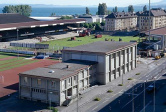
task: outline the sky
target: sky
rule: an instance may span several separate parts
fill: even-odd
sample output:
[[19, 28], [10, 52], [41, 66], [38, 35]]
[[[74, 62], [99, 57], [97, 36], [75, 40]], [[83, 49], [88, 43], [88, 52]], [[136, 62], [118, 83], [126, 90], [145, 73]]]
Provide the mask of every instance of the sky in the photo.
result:
[[[10, 5], [15, 4], [38, 4], [53, 5], [76, 5], [87, 6], [91, 6], [98, 5], [100, 3], [106, 3], [108, 7], [116, 6], [123, 7], [130, 5], [135, 5], [146, 4], [150, 1], [148, 0], [0, 0], [0, 4], [12, 4]], [[151, 0], [151, 3], [154, 3], [165, 2], [166, 0]]]

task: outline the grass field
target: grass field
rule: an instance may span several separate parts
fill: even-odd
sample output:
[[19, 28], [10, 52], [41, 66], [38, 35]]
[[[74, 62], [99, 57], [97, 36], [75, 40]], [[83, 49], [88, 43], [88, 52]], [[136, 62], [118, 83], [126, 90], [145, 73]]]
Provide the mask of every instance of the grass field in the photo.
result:
[[[137, 40], [138, 42], [139, 37], [125, 36], [126, 37], [122, 36], [124, 37], [119, 36], [115, 36], [103, 35], [103, 37], [101, 38], [94, 38], [94, 36], [92, 35], [90, 36], [80, 37], [76, 37], [76, 40], [72, 41], [71, 42], [70, 38], [63, 39], [59, 40], [55, 40], [46, 42], [42, 42], [41, 44], [49, 44], [52, 50], [53, 46], [58, 46], [63, 47], [61, 46], [69, 47], [73, 47], [86, 44], [91, 43], [98, 41], [105, 41], [105, 39], [109, 39], [109, 41], [112, 39], [116, 41], [119, 41], [119, 37], [120, 38], [123, 40], [121, 41], [128, 42], [131, 40]], [[54, 49], [56, 49], [55, 47]]]
[[[27, 57], [31, 57], [31, 55], [21, 55], [18, 57], [14, 57], [10, 59], [1, 60], [0, 63], [0, 71], [3, 71], [18, 67], [19, 67], [29, 64], [39, 61], [37, 60], [28, 60], [24, 59]], [[0, 59], [7, 58], [5, 57], [17, 56], [17, 54], [13, 53], [8, 53], [0, 52]]]

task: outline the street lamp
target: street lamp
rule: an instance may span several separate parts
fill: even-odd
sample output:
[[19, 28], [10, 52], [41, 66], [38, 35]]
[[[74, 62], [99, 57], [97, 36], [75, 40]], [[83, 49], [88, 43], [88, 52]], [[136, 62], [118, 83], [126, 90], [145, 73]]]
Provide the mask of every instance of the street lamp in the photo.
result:
[[[19, 36], [18, 32], [19, 34], [19, 29], [17, 29], [17, 42], [18, 40]], [[18, 59], [19, 57], [19, 49], [17, 49]], [[17, 48], [18, 48], [18, 47], [17, 46]]]
[[156, 89], [155, 85], [156, 77], [154, 77], [154, 103], [153, 101], [154, 105], [153, 112], [155, 112], [155, 87]]
[[51, 94], [54, 92], [48, 92], [50, 93], [49, 97], [50, 95], [50, 110], [51, 108]]

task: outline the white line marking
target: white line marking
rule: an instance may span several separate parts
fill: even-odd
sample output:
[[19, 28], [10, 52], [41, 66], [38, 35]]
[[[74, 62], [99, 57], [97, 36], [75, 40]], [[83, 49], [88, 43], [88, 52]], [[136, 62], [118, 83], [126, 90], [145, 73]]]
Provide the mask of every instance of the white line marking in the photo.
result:
[[139, 112], [142, 112], [145, 108], [146, 110], [146, 107], [153, 101], [151, 101]]
[[91, 110], [94, 110], [99, 107], [97, 105], [96, 107]]

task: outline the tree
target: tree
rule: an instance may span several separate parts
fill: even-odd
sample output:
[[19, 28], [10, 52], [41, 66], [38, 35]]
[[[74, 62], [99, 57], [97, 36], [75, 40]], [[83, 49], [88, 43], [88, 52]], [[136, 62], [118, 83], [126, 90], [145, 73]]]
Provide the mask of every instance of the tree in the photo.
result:
[[56, 16], [56, 13], [51, 13], [50, 17], [51, 15], [51, 17]]
[[100, 4], [99, 2], [98, 11], [98, 15], [107, 15], [107, 7], [106, 3], [105, 3]]
[[107, 15], [110, 15], [111, 13], [111, 11], [109, 10], [107, 10]]
[[105, 21], [102, 21], [101, 24], [101, 26], [105, 26]]
[[115, 9], [113, 8], [112, 12], [115, 12]]
[[73, 19], [73, 16], [62, 16], [60, 19], [62, 20], [67, 19]]
[[2, 11], [4, 13], [18, 13], [25, 16], [30, 16], [32, 11], [31, 8], [31, 6], [27, 5], [18, 5], [14, 6], [12, 5], [8, 5], [10, 6], [5, 6]]
[[86, 14], [89, 15], [90, 15], [90, 11], [88, 7], [86, 7]]
[[116, 5], [115, 8], [115, 12], [118, 12], [118, 9]]
[[133, 13], [134, 12], [134, 8], [133, 5], [129, 5], [128, 8], [128, 12], [132, 12]]
[[143, 8], [143, 11], [147, 11], [147, 7], [146, 4]]
[[95, 30], [102, 30], [101, 25], [101, 24], [97, 22], [95, 26]]

